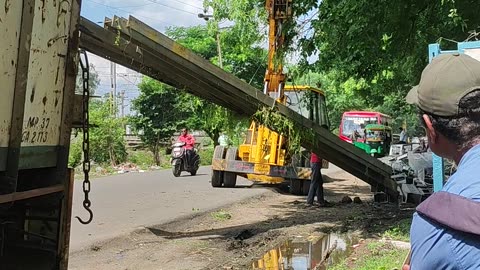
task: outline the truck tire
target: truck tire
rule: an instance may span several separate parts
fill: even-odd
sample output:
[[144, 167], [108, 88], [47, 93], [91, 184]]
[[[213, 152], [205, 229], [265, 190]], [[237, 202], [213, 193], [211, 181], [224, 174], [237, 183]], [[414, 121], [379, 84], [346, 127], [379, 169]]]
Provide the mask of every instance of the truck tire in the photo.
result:
[[[224, 172], [223, 171], [213, 170], [212, 171], [211, 183], [212, 187], [221, 187], [223, 183]], [[216, 146], [214, 150], [213, 158], [223, 159], [225, 151], [225, 147], [223, 146]]]
[[303, 181], [298, 179], [290, 179], [290, 181], [289, 192], [294, 195], [302, 195], [302, 189]]
[[[232, 188], [236, 186], [236, 184], [237, 174], [232, 172], [224, 172], [223, 183], [224, 181], [224, 187]], [[236, 160], [238, 155], [238, 148], [236, 147], [231, 147], [227, 149], [226, 153], [226, 157], [225, 157], [227, 161], [232, 160]]]

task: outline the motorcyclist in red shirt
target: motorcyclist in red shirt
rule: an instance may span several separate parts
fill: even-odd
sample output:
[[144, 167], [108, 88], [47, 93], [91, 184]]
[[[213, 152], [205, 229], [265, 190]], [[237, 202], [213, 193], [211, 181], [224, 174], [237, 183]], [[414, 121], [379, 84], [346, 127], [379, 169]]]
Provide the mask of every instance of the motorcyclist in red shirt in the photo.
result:
[[186, 144], [183, 146], [186, 150], [186, 156], [187, 158], [188, 164], [191, 164], [191, 158], [193, 155], [192, 151], [193, 152], [195, 141], [195, 140], [193, 136], [194, 135], [188, 134], [188, 130], [187, 128], [183, 128], [179, 137], [178, 136], [178, 141], [183, 142]]

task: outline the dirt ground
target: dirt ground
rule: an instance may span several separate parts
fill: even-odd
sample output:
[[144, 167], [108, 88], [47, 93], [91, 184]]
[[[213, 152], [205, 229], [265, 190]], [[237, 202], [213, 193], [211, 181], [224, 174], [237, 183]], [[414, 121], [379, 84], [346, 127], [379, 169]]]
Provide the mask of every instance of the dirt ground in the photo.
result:
[[[326, 199], [333, 204], [331, 208], [305, 208], [305, 197], [289, 195], [277, 188], [273, 188], [268, 193], [222, 209], [228, 216], [212, 216], [213, 212], [196, 214], [191, 217], [147, 228], [141, 228], [134, 232], [93, 246], [70, 255], [69, 269], [102, 269], [106, 270], [115, 269], [129, 270], [138, 269], [153, 269], [157, 270], [178, 269], [252, 269], [252, 262], [263, 256], [265, 252], [292, 238], [301, 236], [308, 237], [315, 234], [334, 232], [342, 233], [351, 232], [364, 239], [374, 238], [398, 220], [411, 216], [412, 208], [399, 208], [396, 204], [374, 203], [369, 185], [346, 173], [342, 171], [325, 176]], [[344, 196], [359, 197], [363, 203], [349, 203], [341, 202]]]

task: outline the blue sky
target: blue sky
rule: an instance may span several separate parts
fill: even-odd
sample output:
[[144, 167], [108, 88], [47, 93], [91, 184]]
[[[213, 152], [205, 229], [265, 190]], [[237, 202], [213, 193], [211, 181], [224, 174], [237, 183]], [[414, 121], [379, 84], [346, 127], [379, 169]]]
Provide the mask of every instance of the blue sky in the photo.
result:
[[[203, 13], [203, 0], [82, 0], [81, 15], [86, 18], [102, 26], [105, 16], [110, 18], [114, 15], [125, 17], [132, 15], [163, 33], [168, 26], [189, 26], [205, 24], [204, 20], [197, 17], [197, 13]], [[142, 75], [135, 72], [124, 67], [117, 65], [116, 69], [117, 75], [117, 94], [125, 90], [125, 114], [130, 113], [130, 101], [138, 96], [138, 89], [136, 85], [141, 81]], [[94, 55], [89, 54], [89, 60], [95, 67], [100, 79], [100, 84], [95, 95], [103, 95], [110, 92], [111, 88], [111, 81], [110, 62]]]

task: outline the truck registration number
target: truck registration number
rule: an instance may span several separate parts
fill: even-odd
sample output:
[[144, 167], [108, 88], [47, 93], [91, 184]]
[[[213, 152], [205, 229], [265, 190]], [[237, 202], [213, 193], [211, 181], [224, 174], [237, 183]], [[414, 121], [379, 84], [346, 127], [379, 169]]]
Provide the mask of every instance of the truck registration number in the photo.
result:
[[269, 174], [270, 170], [270, 165], [266, 164], [255, 164], [254, 169], [254, 173], [259, 174]]

